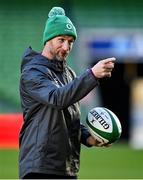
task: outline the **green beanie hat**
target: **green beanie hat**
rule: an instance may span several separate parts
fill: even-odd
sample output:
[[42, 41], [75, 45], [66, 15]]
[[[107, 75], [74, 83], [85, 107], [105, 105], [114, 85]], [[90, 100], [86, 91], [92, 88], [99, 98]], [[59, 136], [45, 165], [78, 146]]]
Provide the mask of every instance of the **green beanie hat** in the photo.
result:
[[48, 15], [48, 19], [47, 19], [44, 32], [43, 37], [43, 44], [45, 45], [46, 42], [51, 39], [57, 36], [62, 35], [66, 35], [73, 36], [75, 40], [77, 37], [76, 29], [71, 21], [65, 14], [65, 12], [63, 8], [59, 7], [53, 7], [50, 11]]

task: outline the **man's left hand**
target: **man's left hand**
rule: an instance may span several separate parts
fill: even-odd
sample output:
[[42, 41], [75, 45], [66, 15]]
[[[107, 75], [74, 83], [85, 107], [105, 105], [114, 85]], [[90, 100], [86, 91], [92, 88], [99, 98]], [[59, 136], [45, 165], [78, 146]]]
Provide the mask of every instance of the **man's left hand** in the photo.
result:
[[104, 141], [100, 141], [96, 139], [92, 136], [89, 136], [87, 139], [87, 143], [92, 146], [103, 147], [109, 147], [113, 144], [109, 144], [102, 142]]

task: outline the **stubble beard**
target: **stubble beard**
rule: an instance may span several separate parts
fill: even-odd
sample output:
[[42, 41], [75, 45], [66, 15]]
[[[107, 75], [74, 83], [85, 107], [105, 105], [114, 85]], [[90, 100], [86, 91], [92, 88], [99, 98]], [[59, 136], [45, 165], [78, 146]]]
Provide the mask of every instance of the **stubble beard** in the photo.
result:
[[62, 61], [66, 61], [68, 54], [65, 53], [60, 51], [55, 51], [53, 47], [51, 45], [48, 50], [51, 55], [53, 60]]
[[55, 56], [56, 60], [61, 61], [66, 61], [66, 57], [68, 56], [62, 57], [58, 55]]
[[53, 59], [60, 61], [66, 61], [67, 57], [67, 55], [63, 56], [61, 52], [61, 54], [59, 53], [53, 53]]

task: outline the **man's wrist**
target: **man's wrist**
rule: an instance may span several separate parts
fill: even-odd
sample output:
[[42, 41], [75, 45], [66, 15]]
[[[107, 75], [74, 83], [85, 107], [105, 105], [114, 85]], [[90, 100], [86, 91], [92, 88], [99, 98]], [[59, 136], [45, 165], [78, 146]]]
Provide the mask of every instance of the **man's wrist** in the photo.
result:
[[94, 75], [94, 74], [92, 70], [92, 68], [90, 68], [89, 71], [92, 76], [98, 81], [100, 80]]

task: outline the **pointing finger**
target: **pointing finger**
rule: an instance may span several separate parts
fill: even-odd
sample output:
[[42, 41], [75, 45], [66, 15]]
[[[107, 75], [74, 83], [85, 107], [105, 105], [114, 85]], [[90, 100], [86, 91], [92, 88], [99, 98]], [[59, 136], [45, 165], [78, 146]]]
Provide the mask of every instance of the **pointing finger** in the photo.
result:
[[114, 63], [116, 59], [115, 57], [110, 57], [112, 58], [108, 58], [103, 60], [105, 64], [106, 63], [113, 62]]

